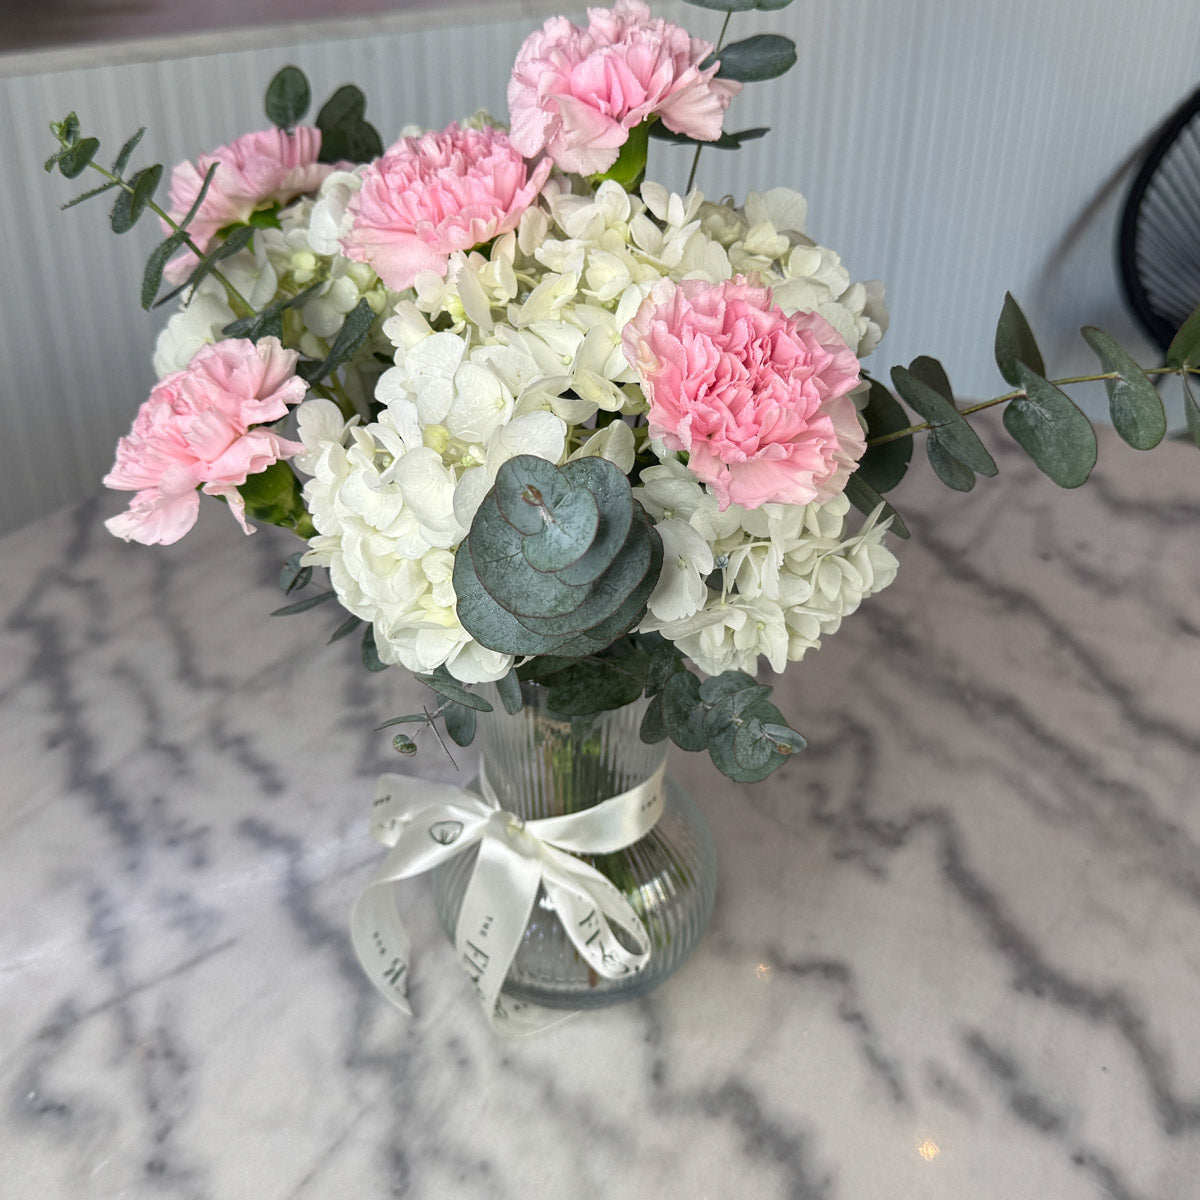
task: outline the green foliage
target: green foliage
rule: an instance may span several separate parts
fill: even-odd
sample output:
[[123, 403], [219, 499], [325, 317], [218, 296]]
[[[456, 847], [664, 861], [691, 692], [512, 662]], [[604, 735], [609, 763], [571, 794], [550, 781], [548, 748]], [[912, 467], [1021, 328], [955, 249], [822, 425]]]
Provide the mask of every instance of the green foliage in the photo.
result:
[[930, 358], [917, 358], [907, 370], [899, 366], [892, 370], [892, 379], [898, 394], [931, 425], [926, 446], [931, 465], [942, 481], [959, 490], [967, 491], [974, 485], [974, 472], [990, 477], [997, 473], [996, 464], [976, 434], [956, 408], [948, 380], [939, 362]]
[[130, 190], [120, 190], [110, 215], [110, 225], [114, 233], [122, 234], [132, 228], [153, 199], [154, 192], [161, 179], [163, 168], [161, 164], [154, 164], [136, 173], [129, 181]]
[[908, 539], [910, 535], [908, 528], [894, 507], [875, 491], [856, 471], [847, 480], [845, 493], [852, 506], [865, 515], [869, 515], [878, 505], [883, 505], [882, 516], [891, 520], [891, 531], [903, 539]]
[[547, 703], [550, 710], [569, 716], [586, 715], [620, 707], [633, 702], [641, 696], [645, 687], [648, 656], [641, 651], [625, 648], [625, 653], [581, 660], [566, 668], [546, 676], [541, 680], [549, 689]]
[[332, 590], [309, 595], [301, 600], [289, 605], [273, 610], [269, 615], [274, 616], [285, 616], [294, 615], [305, 612], [336, 597]]
[[475, 736], [477, 720], [477, 711], [473, 706], [451, 702], [444, 707], [443, 716], [447, 733], [454, 742], [460, 746], [465, 747], [471, 744]]
[[762, 138], [770, 131], [769, 127], [758, 127], [737, 131], [723, 132], [717, 140], [703, 141], [670, 130], [657, 121], [650, 124], [649, 131], [649, 138], [674, 144], [730, 150], [737, 150], [746, 142]]
[[74, 142], [62, 152], [58, 159], [59, 172], [66, 178], [73, 179], [79, 176], [91, 164], [100, 146], [99, 140], [91, 136]]
[[280, 571], [279, 585], [286, 595], [301, 590], [307, 586], [311, 580], [314, 571], [311, 566], [302, 565], [301, 560], [306, 551], [300, 550], [288, 557]]
[[1200, 364], [1200, 305], [1190, 315], [1172, 340], [1167, 352], [1166, 361], [1168, 366], [1176, 369]]
[[655, 697], [642, 724], [642, 739], [654, 743], [665, 735], [682, 748], [693, 751], [707, 749], [716, 768], [736, 782], [755, 782], [771, 774], [806, 744], [801, 735], [789, 728], [779, 711], [768, 699], [772, 690], [743, 672], [731, 671], [701, 681], [680, 662], [680, 669], [669, 676], [660, 696]]
[[208, 169], [193, 203], [176, 228], [149, 256], [143, 276], [141, 299], [143, 309], [148, 310], [153, 306], [162, 281], [163, 273], [168, 262], [187, 242], [187, 228], [206, 196], [218, 165], [215, 161]]
[[566, 463], [561, 469], [536, 456], [520, 455], [502, 465], [455, 557], [453, 578], [461, 623], [483, 645], [504, 653], [577, 658], [599, 653], [639, 622], [661, 568], [662, 544], [643, 510], [632, 498], [628, 478], [613, 464], [594, 456]]
[[350, 616], [340, 624], [328, 640], [328, 644], [332, 644], [343, 639], [357, 630], [359, 626], [363, 624], [362, 620], [355, 616]]
[[1097, 457], [1096, 437], [1089, 420], [1065, 393], [1031, 369], [1025, 362], [1018, 360], [1015, 365], [1018, 381], [1026, 394], [1012, 399], [1005, 409], [1003, 419], [1005, 428], [1030, 456], [1041, 471], [1062, 487], [1073, 488], [1085, 482]]
[[995, 359], [1002, 375], [1007, 382], [1015, 386], [1021, 386], [1017, 363], [1023, 363], [1037, 375], [1045, 376], [1045, 368], [1042, 356], [1030, 327], [1022, 311], [1010, 293], [1006, 293], [995, 335]]
[[366, 100], [361, 90], [352, 84], [338, 88], [317, 114], [316, 125], [322, 135], [320, 161], [326, 163], [345, 161], [356, 163], [368, 162], [381, 155], [384, 148], [378, 130], [365, 120]]
[[765, 11], [773, 11], [782, 9], [788, 6], [793, 0], [684, 0], [694, 6], [710, 10], [729, 12], [743, 12], [756, 10]]
[[446, 699], [465, 707], [478, 711], [489, 712], [493, 710], [491, 703], [472, 692], [463, 684], [452, 676], [443, 664], [430, 674], [414, 674], [415, 678]]
[[[297, 372], [311, 384], [319, 382], [352, 358], [368, 337], [370, 328], [377, 316], [364, 296], [347, 316], [325, 360], [318, 364], [303, 363]], [[280, 306], [280, 315], [283, 309], [299, 302], [298, 296]]]
[[318, 282], [295, 296], [282, 298], [252, 316], [234, 321], [221, 330], [226, 337], [241, 337], [257, 342], [261, 337], [270, 336], [282, 338], [283, 326], [283, 314], [289, 308], [303, 304], [313, 294], [324, 285]]
[[387, 669], [388, 665], [382, 661], [378, 653], [372, 624], [367, 622], [361, 643], [361, 659], [364, 666], [372, 672], [380, 672]]
[[510, 669], [507, 675], [498, 680], [495, 685], [505, 711], [511, 716], [522, 710], [523, 702], [519, 678], [515, 669]]
[[[912, 456], [913, 440], [910, 433], [901, 438], [868, 447], [855, 474], [878, 494], [889, 491], [902, 480], [907, 471]], [[905, 430], [909, 427], [909, 417], [887, 388], [876, 380], [871, 379], [867, 405], [862, 414], [866, 422], [868, 438], [885, 436]]]
[[280, 129], [290, 130], [298, 123], [308, 110], [311, 103], [311, 91], [307, 78], [299, 68], [290, 65], [282, 68], [271, 80], [266, 91], [264, 106], [268, 119]]
[[1162, 401], [1154, 385], [1132, 358], [1107, 334], [1097, 328], [1088, 326], [1080, 332], [1099, 359], [1104, 371], [1117, 374], [1117, 378], [1105, 380], [1113, 424], [1119, 435], [1130, 445], [1137, 449], [1145, 450], [1155, 447], [1166, 433], [1167, 423]]
[[146, 127], [142, 126], [122, 144], [122, 146], [110, 169], [114, 176], [122, 176], [126, 168], [134, 150], [140, 143], [146, 131]]
[[783, 75], [795, 65], [797, 58], [795, 45], [790, 38], [774, 34], [760, 34], [740, 41], [731, 43], [714, 52], [701, 66], [705, 67], [718, 60], [720, 64], [716, 77], [745, 82], [765, 81]]
[[1184, 407], [1186, 424], [1189, 434], [1194, 444], [1200, 449], [1200, 405], [1190, 383], [1188, 375], [1182, 376]]

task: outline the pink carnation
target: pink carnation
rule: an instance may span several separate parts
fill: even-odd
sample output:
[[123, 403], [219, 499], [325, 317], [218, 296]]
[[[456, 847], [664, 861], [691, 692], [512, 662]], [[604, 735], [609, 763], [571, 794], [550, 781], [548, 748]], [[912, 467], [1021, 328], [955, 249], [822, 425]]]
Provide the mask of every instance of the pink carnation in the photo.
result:
[[155, 387], [139, 411], [130, 434], [119, 440], [114, 468], [102, 482], [113, 489], [136, 491], [128, 511], [105, 522], [113, 535], [147, 544], [171, 544], [183, 536], [195, 523], [199, 505], [198, 487], [206, 494], [224, 497], [244, 530], [251, 534], [237, 486], [274, 463], [302, 451], [304, 447], [260, 426], [286, 416], [287, 406], [301, 401], [308, 385], [294, 374], [298, 353], [284, 349], [277, 339], [267, 337], [257, 343], [235, 338], [200, 348], [185, 370], [166, 376]]
[[[300, 194], [315, 191], [334, 166], [317, 162], [321, 144], [321, 132], [314, 127], [298, 126], [291, 132], [275, 129], [249, 133], [193, 162], [183, 162], [173, 169], [170, 187], [170, 216], [178, 222], [189, 212], [213, 163], [218, 165], [205, 197], [187, 229], [191, 238], [204, 252], [208, 250], [219, 230], [233, 223], [245, 223], [256, 209], [271, 202], [285, 202]], [[196, 260], [190, 252], [173, 259], [168, 273], [178, 279], [181, 267]]]
[[618, 0], [613, 9], [589, 9], [589, 27], [584, 31], [563, 17], [551, 18], [521, 46], [508, 89], [513, 144], [527, 157], [546, 151], [561, 169], [588, 175], [605, 171], [614, 164], [630, 130], [657, 113], [668, 129], [703, 141], [719, 138], [725, 109], [742, 84], [714, 77], [719, 63], [703, 69], [699, 65], [713, 50], [712, 44], [691, 38], [682, 27], [651, 17], [644, 0]]
[[854, 353], [822, 317], [805, 312], [789, 317], [773, 302], [771, 292], [738, 279], [714, 286], [694, 279], [677, 285], [665, 279], [650, 293], [622, 334], [626, 358], [640, 373], [649, 405], [650, 434], [671, 449], [689, 452], [688, 468], [713, 489], [723, 511], [732, 502], [751, 509], [773, 501], [800, 505], [828, 500], [842, 491], [866, 445], [850, 392], [859, 380], [859, 363]]
[[395, 291], [410, 287], [420, 271], [432, 271], [444, 277], [451, 253], [471, 249], [517, 227], [523, 212], [537, 199], [552, 167], [548, 160], [530, 170], [507, 136], [499, 129], [461, 129], [454, 123], [441, 133], [401, 139], [363, 172], [361, 189], [349, 201], [350, 230], [341, 243], [344, 252], [351, 260], [369, 263], [387, 287]]

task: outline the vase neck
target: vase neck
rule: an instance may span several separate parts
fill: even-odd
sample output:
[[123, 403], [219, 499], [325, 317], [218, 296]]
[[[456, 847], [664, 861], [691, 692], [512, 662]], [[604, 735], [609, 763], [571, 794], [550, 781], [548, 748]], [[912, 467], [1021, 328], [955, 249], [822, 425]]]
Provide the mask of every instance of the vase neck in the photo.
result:
[[482, 768], [502, 807], [527, 820], [578, 812], [634, 787], [652, 775], [667, 758], [667, 742], [649, 746], [639, 736], [646, 700], [585, 717], [565, 717], [550, 710], [547, 703], [548, 688], [534, 684], [523, 684], [524, 707], [516, 715], [507, 715], [496, 694], [489, 695], [494, 705], [493, 712], [481, 715]]

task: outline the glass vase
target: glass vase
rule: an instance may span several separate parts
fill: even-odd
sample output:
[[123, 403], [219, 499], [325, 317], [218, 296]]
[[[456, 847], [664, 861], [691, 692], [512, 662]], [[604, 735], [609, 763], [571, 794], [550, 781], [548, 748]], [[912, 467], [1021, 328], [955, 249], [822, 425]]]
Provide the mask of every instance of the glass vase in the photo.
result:
[[[651, 942], [651, 959], [639, 973], [612, 980], [595, 973], [574, 948], [542, 887], [503, 988], [510, 997], [548, 1007], [576, 1009], [602, 1006], [645, 994], [677, 968], [692, 950], [708, 924], [715, 894], [716, 864], [712, 835], [697, 804], [668, 776], [662, 817], [646, 835], [621, 851], [580, 857], [607, 877], [620, 890], [644, 922]], [[493, 689], [480, 689], [494, 705], [493, 712], [478, 715], [483, 769], [503, 808], [526, 820], [578, 812], [634, 787], [650, 777], [666, 760], [668, 742], [648, 746], [638, 736], [646, 701], [588, 716], [564, 717], [547, 708], [547, 689], [537, 684], [523, 684], [524, 709], [508, 716]], [[477, 854], [473, 850], [451, 860], [433, 874], [435, 899], [442, 926], [453, 941], [458, 914]]]

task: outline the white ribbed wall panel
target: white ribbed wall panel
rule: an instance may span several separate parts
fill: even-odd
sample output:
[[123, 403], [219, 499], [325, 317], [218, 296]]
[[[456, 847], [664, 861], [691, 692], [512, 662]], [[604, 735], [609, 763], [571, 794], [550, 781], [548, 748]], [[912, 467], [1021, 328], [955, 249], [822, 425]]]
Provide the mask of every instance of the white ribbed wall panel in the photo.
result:
[[[853, 277], [885, 279], [894, 324], [872, 364], [877, 372], [924, 352], [943, 358], [961, 395], [980, 397], [1000, 389], [991, 357], [992, 331], [1005, 289], [1016, 293], [1038, 331], [1052, 369], [1068, 373], [1091, 365], [1075, 331], [1095, 322], [1145, 351], [1119, 298], [1112, 253], [1113, 229], [1128, 159], [1157, 121], [1195, 86], [1200, 53], [1200, 5], [1190, 0], [1007, 0], [799, 0], [786, 11], [735, 16], [730, 37], [777, 30], [797, 40], [801, 63], [784, 81], [749, 86], [731, 111], [731, 128], [770, 125], [774, 132], [735, 155], [706, 150], [697, 182], [711, 195], [785, 183], [809, 195], [809, 233], [839, 250]], [[0, 59], [5, 171], [0, 176], [0, 239], [4, 284], [0, 304], [0, 528], [8, 528], [93, 491], [111, 462], [112, 447], [152, 382], [148, 358], [162, 315], [142, 315], [137, 303], [141, 266], [155, 236], [149, 226], [118, 239], [108, 232], [103, 201], [60, 214], [55, 206], [79, 189], [40, 168], [52, 146], [45, 123], [73, 108], [110, 152], [141, 122], [149, 125], [141, 161], [176, 162], [261, 125], [261, 88], [280, 64], [294, 61], [310, 75], [318, 99], [351, 79], [367, 91], [369, 115], [386, 139], [409, 121], [439, 127], [482, 106], [504, 114], [505, 85], [516, 47], [550, 5], [529, 0], [488, 6], [488, 20], [467, 20], [452, 7], [421, 18], [394, 18], [349, 38], [311, 27], [243, 37], [255, 48], [169, 59], [150, 46], [150, 61], [121, 62], [121, 48], [81, 52], [80, 65], [61, 66], [63, 56]], [[711, 39], [719, 26], [718, 14], [666, 2], [655, 11]], [[686, 178], [688, 151], [658, 146], [650, 174], [677, 188]]]

